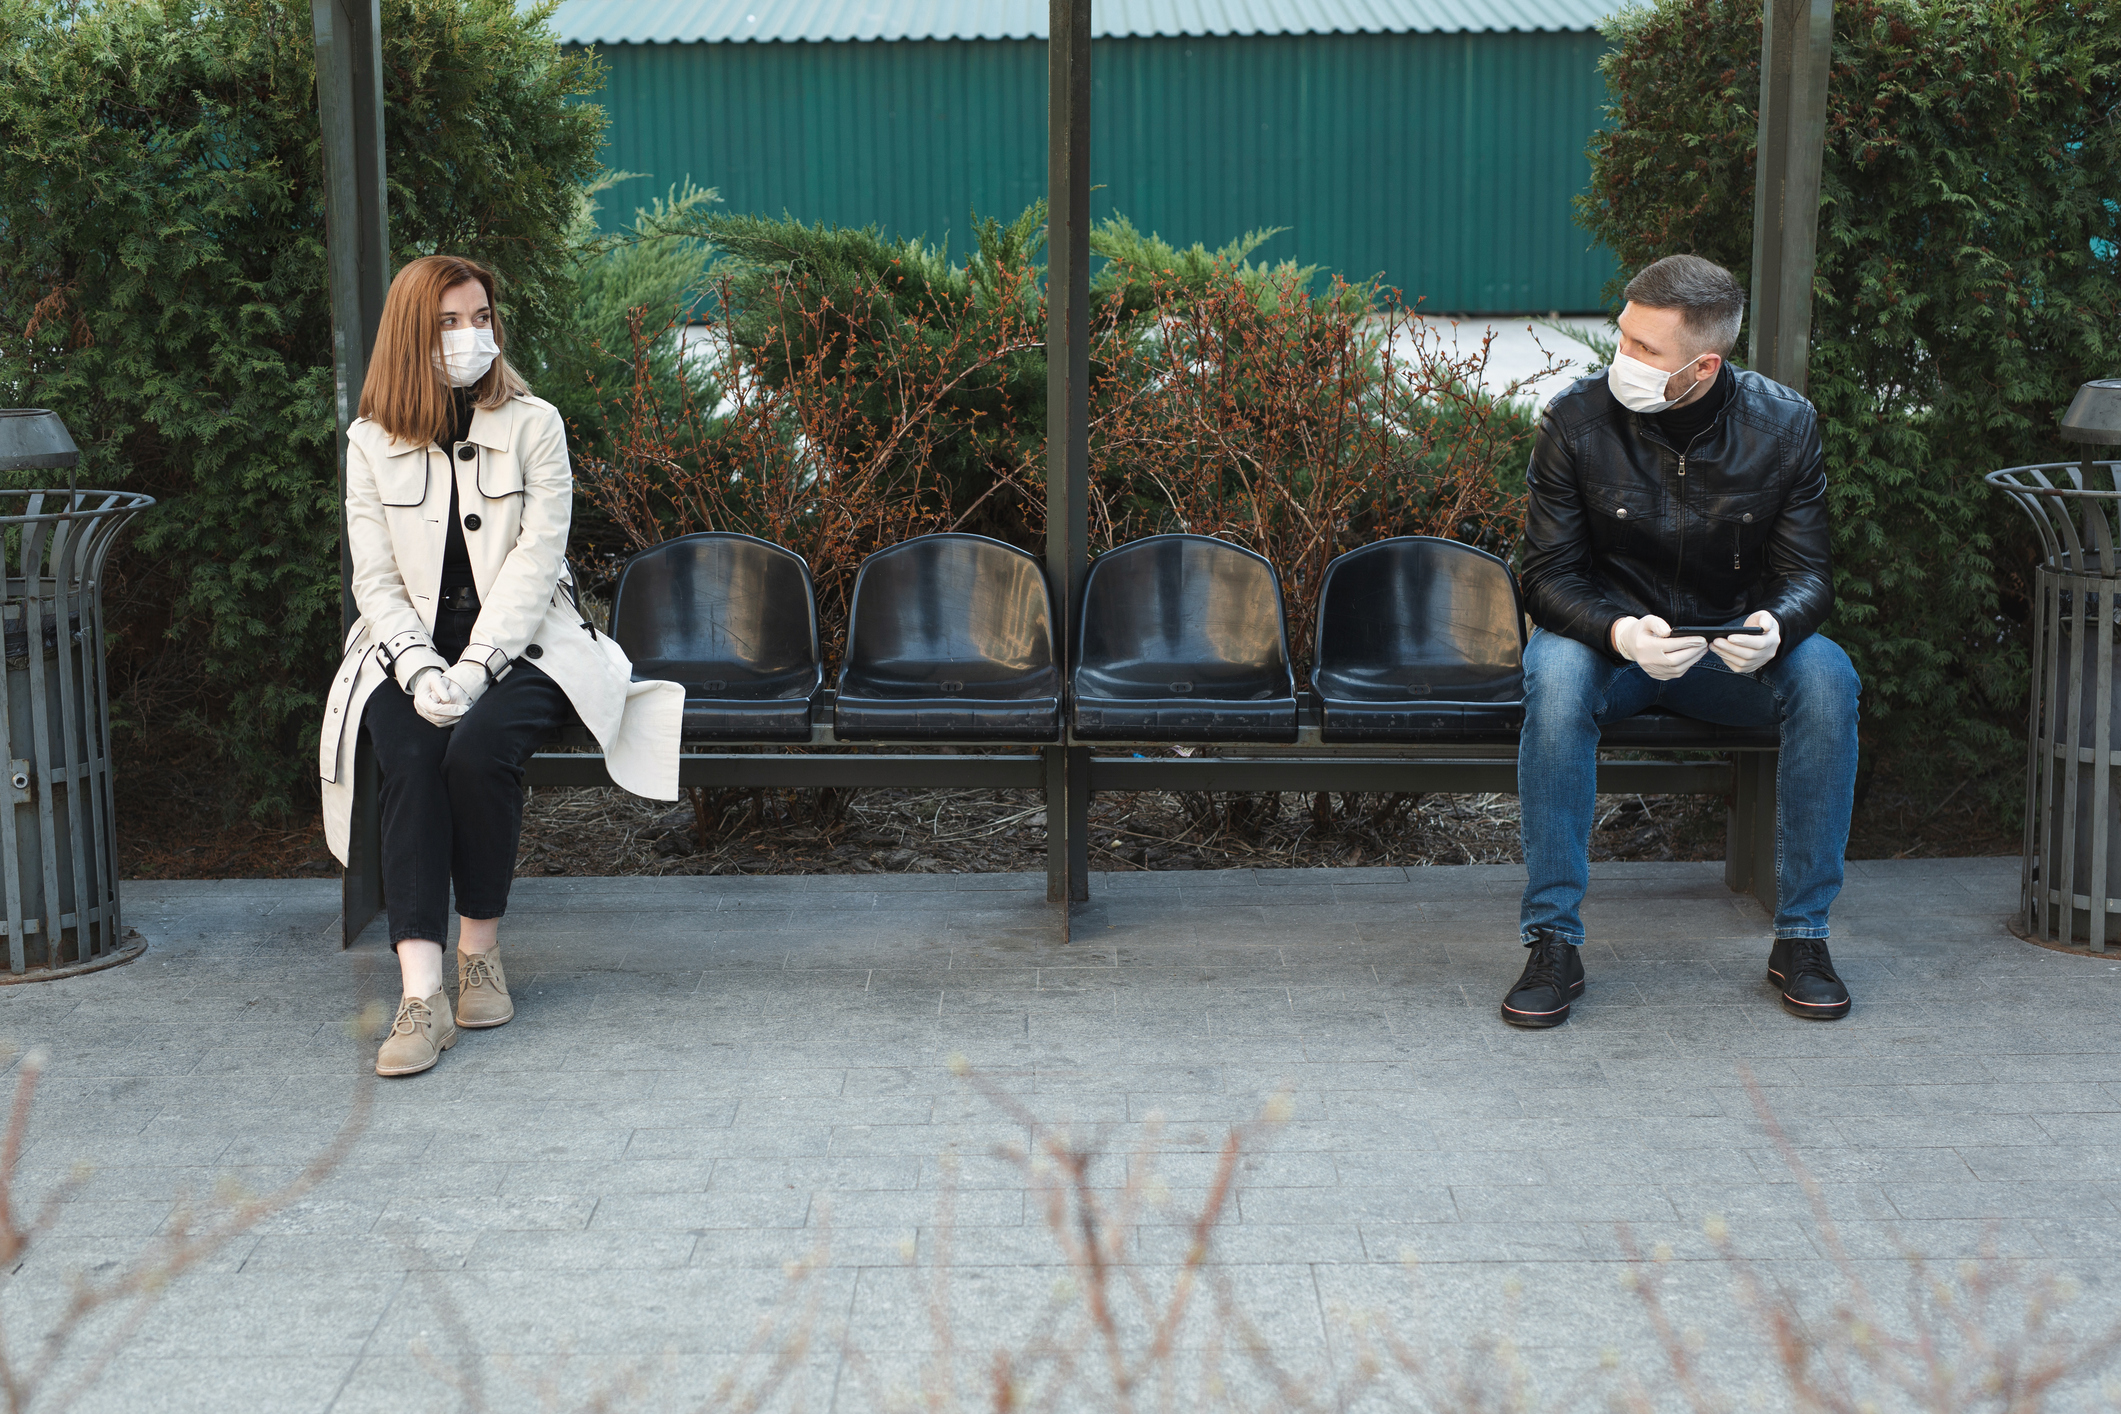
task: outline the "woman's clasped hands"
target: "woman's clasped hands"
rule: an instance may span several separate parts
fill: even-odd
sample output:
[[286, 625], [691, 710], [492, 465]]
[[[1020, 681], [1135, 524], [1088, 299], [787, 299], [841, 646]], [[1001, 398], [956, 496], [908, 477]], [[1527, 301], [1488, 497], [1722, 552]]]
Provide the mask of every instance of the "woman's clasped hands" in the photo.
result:
[[429, 667], [421, 671], [416, 677], [412, 692], [415, 710], [420, 717], [436, 727], [446, 728], [454, 726], [471, 707], [472, 695], [453, 678], [438, 668]]

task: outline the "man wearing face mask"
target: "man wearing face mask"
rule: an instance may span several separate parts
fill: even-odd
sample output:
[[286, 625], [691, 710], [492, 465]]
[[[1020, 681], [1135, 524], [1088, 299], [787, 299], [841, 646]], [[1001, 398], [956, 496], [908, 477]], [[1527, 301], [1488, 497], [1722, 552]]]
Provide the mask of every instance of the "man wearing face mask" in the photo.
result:
[[[1547, 407], [1530, 462], [1522, 581], [1535, 631], [1526, 651], [1526, 719], [1518, 757], [1523, 849], [1529, 875], [1520, 915], [1528, 965], [1501, 1005], [1505, 1021], [1530, 1028], [1559, 1025], [1585, 987], [1580, 906], [1587, 888], [1599, 727], [1655, 706], [1720, 725], [1779, 725], [1777, 907], [1767, 973], [1788, 1012], [1808, 1019], [1838, 1020], [1852, 1005], [1828, 953], [1828, 911], [1841, 886], [1857, 759], [1857, 677], [1845, 652], [1816, 631], [1834, 607], [1823, 451], [1814, 407], [1795, 391], [1726, 362], [1739, 332], [1746, 296], [1727, 270], [1686, 254], [1652, 263], [1627, 285], [1617, 354], [1605, 376], [1580, 380]], [[1673, 625], [1754, 628], [1752, 634], [1674, 633]]]

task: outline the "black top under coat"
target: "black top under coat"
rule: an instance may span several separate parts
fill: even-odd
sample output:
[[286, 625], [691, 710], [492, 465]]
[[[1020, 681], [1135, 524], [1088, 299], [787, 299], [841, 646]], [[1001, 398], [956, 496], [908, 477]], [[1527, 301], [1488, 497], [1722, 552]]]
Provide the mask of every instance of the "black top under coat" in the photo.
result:
[[[441, 581], [443, 591], [476, 585], [465, 539], [454, 465], [450, 476], [451, 496]], [[473, 414], [472, 390], [467, 388], [452, 389], [450, 426], [437, 443], [447, 456], [454, 458], [456, 446], [467, 438]]]

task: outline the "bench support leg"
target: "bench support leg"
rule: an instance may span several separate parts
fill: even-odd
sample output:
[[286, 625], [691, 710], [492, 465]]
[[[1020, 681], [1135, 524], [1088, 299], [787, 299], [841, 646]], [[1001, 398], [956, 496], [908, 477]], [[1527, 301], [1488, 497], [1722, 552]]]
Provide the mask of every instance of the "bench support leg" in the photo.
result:
[[1734, 787], [1727, 816], [1726, 883], [1735, 892], [1751, 892], [1772, 916], [1776, 906], [1777, 776], [1779, 753], [1770, 751], [1736, 753], [1733, 757]]
[[1048, 838], [1048, 902], [1080, 902], [1088, 899], [1089, 748], [1083, 747], [1052, 747], [1044, 749], [1046, 780], [1046, 818]]

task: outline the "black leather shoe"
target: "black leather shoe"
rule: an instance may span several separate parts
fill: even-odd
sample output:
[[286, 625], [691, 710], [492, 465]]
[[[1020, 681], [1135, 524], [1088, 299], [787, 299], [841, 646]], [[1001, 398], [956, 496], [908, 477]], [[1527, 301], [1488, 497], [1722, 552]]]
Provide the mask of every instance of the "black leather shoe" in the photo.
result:
[[1501, 1011], [1504, 1020], [1519, 1027], [1542, 1028], [1556, 1026], [1568, 1018], [1572, 1001], [1583, 994], [1585, 983], [1580, 949], [1549, 929], [1534, 930], [1533, 939], [1525, 944], [1530, 953], [1524, 972], [1502, 1002]]
[[1780, 988], [1783, 1008], [1793, 1015], [1816, 1020], [1837, 1020], [1849, 1013], [1852, 1004], [1848, 990], [1833, 968], [1827, 944], [1823, 939], [1777, 937], [1768, 964], [1768, 978]]

